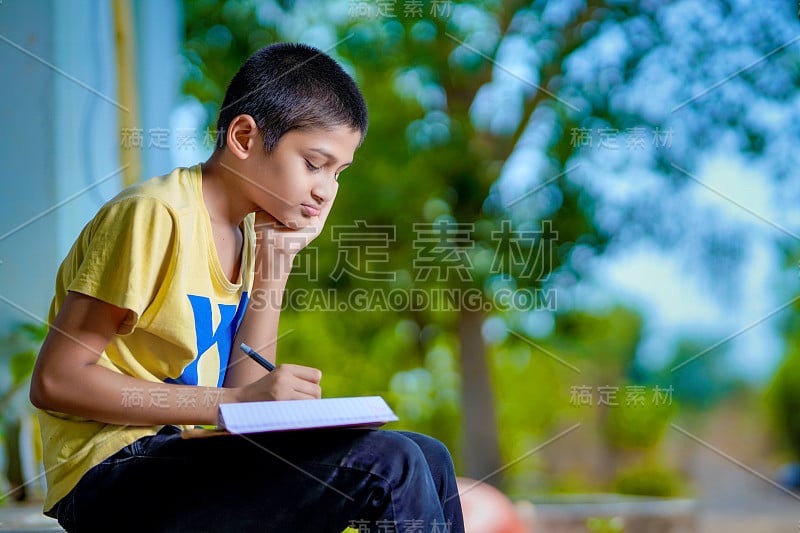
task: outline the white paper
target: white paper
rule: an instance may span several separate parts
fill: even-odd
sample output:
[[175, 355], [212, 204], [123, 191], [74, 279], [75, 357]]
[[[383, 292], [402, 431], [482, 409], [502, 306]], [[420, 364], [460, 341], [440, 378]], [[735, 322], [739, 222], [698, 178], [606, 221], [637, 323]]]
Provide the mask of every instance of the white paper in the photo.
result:
[[398, 419], [386, 402], [379, 396], [332, 398], [313, 400], [270, 401], [221, 404], [219, 408], [222, 427], [232, 433], [247, 433], [333, 427], [370, 425], [375, 426]]

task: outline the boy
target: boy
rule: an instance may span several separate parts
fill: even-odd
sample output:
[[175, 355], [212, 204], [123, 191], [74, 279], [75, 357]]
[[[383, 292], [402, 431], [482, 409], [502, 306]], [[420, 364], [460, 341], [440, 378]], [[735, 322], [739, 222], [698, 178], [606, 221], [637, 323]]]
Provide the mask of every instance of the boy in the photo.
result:
[[[367, 130], [367, 107], [354, 81], [328, 55], [305, 45], [277, 44], [258, 51], [246, 61], [229, 85], [218, 120], [218, 147], [206, 163], [136, 184], [107, 203], [84, 229], [59, 270], [49, 319], [51, 326], [36, 363], [29, 397], [40, 413], [48, 486], [44, 510], [69, 531], [246, 531], [339, 532], [348, 525], [366, 531], [464, 531], [450, 453], [436, 440], [419, 434], [379, 430], [325, 430], [181, 440], [179, 426], [216, 423], [219, 403], [321, 398], [320, 370], [284, 363], [269, 373], [237, 349], [241, 342], [274, 353], [282, 296], [294, 255], [321, 232], [338, 190], [338, 174], [349, 165]], [[247, 306], [252, 291], [266, 291], [268, 305]]]

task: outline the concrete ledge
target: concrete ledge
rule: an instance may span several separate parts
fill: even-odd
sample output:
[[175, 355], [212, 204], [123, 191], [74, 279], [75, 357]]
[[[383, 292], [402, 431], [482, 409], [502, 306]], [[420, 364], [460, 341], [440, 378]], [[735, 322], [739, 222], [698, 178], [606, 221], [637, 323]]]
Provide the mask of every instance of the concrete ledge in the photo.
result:
[[535, 510], [535, 519], [527, 521], [531, 531], [553, 533], [584, 533], [588, 531], [587, 524], [588, 519], [611, 519], [623, 526], [625, 532], [670, 533], [695, 533], [699, 530], [697, 521], [698, 507], [696, 501], [689, 499], [670, 499], [631, 497], [613, 494], [590, 494], [586, 495], [569, 495], [540, 499], [532, 498]]
[[5, 505], [0, 505], [0, 532], [31, 533], [38, 533], [61, 532], [65, 531], [59, 525], [56, 520], [43, 515], [41, 503], [19, 505], [10, 503]]

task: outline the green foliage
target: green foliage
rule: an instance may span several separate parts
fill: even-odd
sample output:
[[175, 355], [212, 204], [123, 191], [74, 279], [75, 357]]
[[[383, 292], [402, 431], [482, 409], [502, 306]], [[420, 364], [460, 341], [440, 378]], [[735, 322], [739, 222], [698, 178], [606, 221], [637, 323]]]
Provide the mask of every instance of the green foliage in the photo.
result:
[[499, 426], [501, 451], [507, 467], [506, 472], [508, 489], [515, 492], [523, 491], [546, 470], [545, 457], [539, 454], [531, 454], [549, 435], [564, 416], [564, 369], [540, 351], [518, 342], [507, 342], [490, 350], [490, 357], [497, 410], [497, 422]]
[[607, 407], [604, 428], [605, 439], [614, 447], [621, 449], [652, 449], [661, 441], [675, 411], [675, 407], [672, 401], [653, 401], [652, 396], [645, 394], [640, 404], [622, 401], [617, 405]]
[[19, 334], [30, 342], [39, 343], [39, 344], [43, 342], [48, 332], [48, 328], [47, 324], [21, 323], [16, 328]]
[[770, 410], [773, 424], [796, 459], [800, 459], [800, 350], [796, 344], [792, 343], [790, 350], [776, 372], [770, 385], [766, 392], [767, 404]]
[[586, 523], [587, 529], [593, 533], [624, 533], [624, 523], [622, 517], [616, 516], [614, 517], [592, 517], [587, 519]]
[[206, 109], [209, 126], [215, 127], [214, 121], [228, 83], [242, 62], [256, 49], [278, 39], [274, 29], [260, 24], [255, 3], [249, 1], [233, 0], [222, 2], [215, 0], [192, 0], [183, 3], [185, 33], [183, 47], [185, 71], [183, 86], [184, 92], [195, 97]]
[[11, 357], [9, 365], [12, 379], [12, 384], [15, 388], [20, 385], [28, 379], [29, 379], [32, 373], [37, 354], [34, 350], [27, 350], [25, 351], [16, 353]]
[[656, 465], [646, 463], [623, 470], [619, 472], [614, 484], [615, 491], [624, 494], [659, 497], [674, 497], [680, 495], [683, 489], [683, 483], [681, 473]]
[[[14, 485], [19, 483], [20, 459], [18, 445], [20, 418], [30, 415], [31, 406], [25, 394], [34, 366], [37, 354], [47, 334], [48, 329], [47, 325], [27, 323], [20, 323], [13, 328], [5, 341], [6, 350], [0, 351], [0, 366], [7, 368], [7, 372], [0, 374], [0, 444], [0, 451], [4, 456], [0, 462], [8, 467], [0, 473], [0, 489], [7, 486], [5, 475]], [[19, 490], [14, 493], [16, 498], [22, 497], [26, 494], [24, 490]], [[0, 495], [0, 506], [9, 501], [4, 495]], [[32, 447], [39, 446], [38, 432]]]
[[593, 375], [599, 384], [606, 384], [630, 373], [634, 362], [637, 348], [641, 339], [642, 318], [637, 311], [623, 306], [617, 306], [607, 311], [592, 313], [577, 311], [560, 314], [557, 318], [554, 339], [556, 351], [567, 350], [581, 358], [580, 366], [592, 365]]
[[326, 396], [372, 394], [383, 394], [387, 392], [387, 368], [396, 368], [402, 365], [409, 352], [414, 353], [408, 348], [409, 342], [396, 328], [388, 327], [380, 315], [373, 313], [354, 313], [334, 318], [337, 313], [321, 311], [305, 311], [299, 312], [283, 311], [281, 319], [281, 337], [278, 350], [278, 360], [323, 368], [323, 391]]
[[438, 436], [447, 445], [457, 463], [460, 459], [459, 431], [461, 426], [461, 380], [458, 371], [456, 349], [453, 343], [442, 337], [433, 342], [425, 354], [423, 366], [397, 372], [391, 377], [389, 399], [397, 408], [398, 417], [405, 421], [402, 425], [408, 429]]
[[702, 410], [710, 409], [733, 391], [736, 386], [736, 381], [729, 365], [726, 360], [727, 352], [727, 345], [717, 346], [716, 339], [686, 338], [679, 342], [674, 357], [663, 370], [649, 378], [673, 387], [675, 398], [683, 405]]
[[21, 323], [14, 327], [6, 341], [6, 346], [12, 348], [7, 352], [0, 354], [0, 359], [7, 368], [8, 381], [0, 387], [0, 420], [9, 416], [12, 411], [9, 406], [27, 383], [32, 373], [38, 351], [47, 334], [48, 329], [46, 325], [27, 323]]

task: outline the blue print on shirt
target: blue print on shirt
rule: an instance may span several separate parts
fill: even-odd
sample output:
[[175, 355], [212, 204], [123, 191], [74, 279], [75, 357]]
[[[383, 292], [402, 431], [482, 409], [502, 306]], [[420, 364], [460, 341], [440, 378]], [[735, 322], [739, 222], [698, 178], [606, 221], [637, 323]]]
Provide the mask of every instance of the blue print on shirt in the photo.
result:
[[209, 298], [195, 295], [187, 295], [193, 310], [197, 343], [197, 356], [183, 371], [177, 379], [167, 378], [166, 382], [179, 384], [198, 385], [198, 366], [200, 359], [213, 345], [217, 344], [220, 362], [219, 376], [217, 386], [221, 387], [225, 377], [232, 344], [242, 320], [248, 303], [248, 293], [244, 291], [238, 305], [218, 304], [220, 319], [218, 326], [214, 329], [212, 321], [212, 304]]

